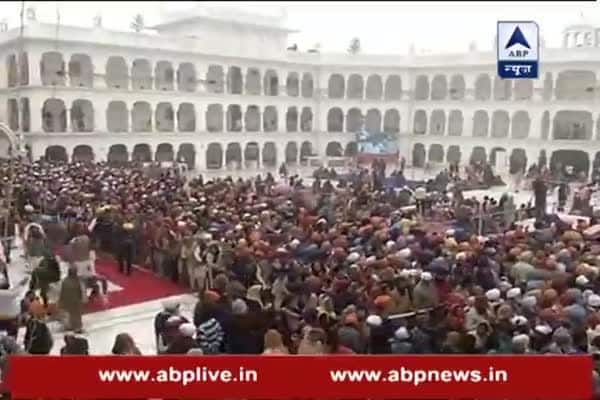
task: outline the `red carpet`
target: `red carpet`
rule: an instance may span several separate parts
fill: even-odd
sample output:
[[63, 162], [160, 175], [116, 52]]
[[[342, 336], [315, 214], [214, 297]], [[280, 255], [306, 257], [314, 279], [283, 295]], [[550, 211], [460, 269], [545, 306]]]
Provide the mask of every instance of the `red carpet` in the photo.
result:
[[91, 301], [86, 306], [86, 312], [95, 312], [130, 305], [147, 301], [156, 300], [165, 297], [187, 293], [186, 289], [178, 286], [168, 279], [162, 278], [147, 270], [142, 268], [134, 267], [131, 276], [127, 276], [120, 273], [115, 262], [111, 260], [96, 260], [96, 269], [97, 273], [103, 276], [116, 285], [120, 286], [123, 290], [108, 292], [108, 304], [103, 304], [98, 300]]

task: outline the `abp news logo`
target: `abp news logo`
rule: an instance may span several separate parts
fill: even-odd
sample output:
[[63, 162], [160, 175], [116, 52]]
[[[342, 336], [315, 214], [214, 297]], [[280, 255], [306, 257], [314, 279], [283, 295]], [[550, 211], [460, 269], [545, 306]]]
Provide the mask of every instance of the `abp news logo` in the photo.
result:
[[532, 21], [499, 21], [497, 32], [497, 64], [499, 77], [503, 79], [537, 79], [539, 75], [539, 29], [537, 24]]

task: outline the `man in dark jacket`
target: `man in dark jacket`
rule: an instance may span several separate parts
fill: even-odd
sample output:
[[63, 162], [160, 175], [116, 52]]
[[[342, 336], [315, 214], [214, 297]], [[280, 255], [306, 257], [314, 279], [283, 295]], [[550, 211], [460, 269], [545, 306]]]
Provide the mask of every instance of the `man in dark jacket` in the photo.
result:
[[46, 315], [44, 304], [39, 299], [35, 298], [29, 303], [27, 311], [29, 315], [26, 325], [26, 331], [24, 339], [24, 346], [26, 351], [31, 354], [36, 354], [45, 355], [49, 354], [53, 346], [53, 338], [44, 320]]
[[53, 343], [53, 339], [49, 329], [44, 321], [36, 316], [34, 316], [26, 323], [26, 332], [24, 340], [25, 349], [29, 354], [48, 355], [52, 349]]
[[133, 260], [135, 257], [135, 245], [136, 243], [134, 229], [134, 225], [128, 222], [122, 225], [119, 230], [117, 248], [117, 259], [120, 272], [130, 277]]

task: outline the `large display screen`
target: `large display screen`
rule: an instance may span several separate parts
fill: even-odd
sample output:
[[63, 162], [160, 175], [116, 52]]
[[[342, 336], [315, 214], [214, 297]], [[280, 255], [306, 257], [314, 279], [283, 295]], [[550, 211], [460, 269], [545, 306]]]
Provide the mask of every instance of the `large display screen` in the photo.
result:
[[398, 154], [398, 148], [395, 136], [390, 134], [381, 132], [379, 133], [370, 133], [364, 130], [357, 134], [357, 145], [359, 154], [383, 156]]

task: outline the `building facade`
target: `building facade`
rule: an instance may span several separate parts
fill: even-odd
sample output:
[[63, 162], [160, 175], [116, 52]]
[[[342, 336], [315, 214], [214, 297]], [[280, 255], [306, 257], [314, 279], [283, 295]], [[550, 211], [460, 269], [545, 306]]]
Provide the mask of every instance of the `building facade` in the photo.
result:
[[[495, 52], [472, 49], [462, 54], [397, 56], [393, 55], [334, 54], [285, 50], [289, 31], [283, 25], [283, 19], [207, 9], [193, 13], [165, 15], [165, 22], [152, 28], [152, 33], [107, 31], [96, 18], [91, 29], [38, 22], [30, 9], [26, 27], [0, 32], [0, 67], [4, 69], [0, 75], [0, 119], [26, 144], [31, 156], [65, 160], [180, 160], [199, 170], [225, 168], [232, 165], [275, 166], [283, 162], [300, 163], [312, 156], [325, 157], [352, 156], [356, 151], [355, 134], [364, 126], [368, 131], [396, 133], [402, 155], [411, 165], [486, 160], [516, 170], [545, 157], [549, 163], [562, 162], [588, 173], [595, 159], [600, 161], [600, 30], [589, 24], [569, 26], [564, 32], [563, 48], [541, 48], [540, 80], [502, 80], [496, 77]], [[15, 139], [8, 133], [0, 144], [3, 153]]]

